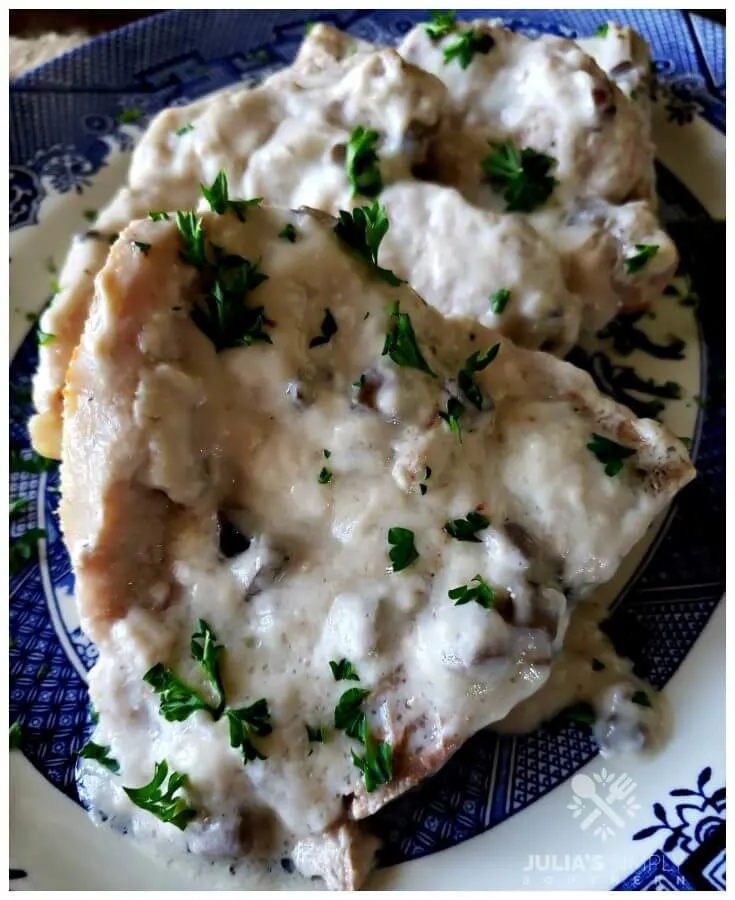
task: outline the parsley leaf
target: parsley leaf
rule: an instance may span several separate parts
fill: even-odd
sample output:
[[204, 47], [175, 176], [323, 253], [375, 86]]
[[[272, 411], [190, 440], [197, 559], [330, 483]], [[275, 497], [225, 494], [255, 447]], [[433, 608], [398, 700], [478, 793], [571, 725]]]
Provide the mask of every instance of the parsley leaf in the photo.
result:
[[11, 448], [9, 463], [10, 472], [28, 473], [37, 474], [50, 471], [54, 466], [54, 460], [39, 455], [32, 451], [29, 456], [22, 456], [20, 451]]
[[55, 340], [56, 336], [53, 334], [44, 332], [39, 328], [37, 331], [39, 345], [43, 346], [47, 345], [51, 343]]
[[444, 530], [453, 538], [460, 541], [476, 543], [481, 543], [481, 541], [476, 535], [477, 532], [485, 529], [490, 526], [490, 520], [483, 515], [475, 511], [469, 511], [465, 519], [460, 518], [449, 521], [445, 523]]
[[606, 37], [609, 31], [609, 23], [603, 23], [597, 27], [593, 33], [593, 36], [598, 37]]
[[192, 123], [188, 123], [176, 129], [175, 134], [177, 136], [182, 136], [194, 130], [194, 127]]
[[447, 407], [446, 411], [439, 411], [440, 418], [446, 422], [451, 432], [457, 435], [460, 442], [462, 441], [460, 419], [466, 410], [463, 404], [455, 397], [450, 397], [447, 403]]
[[292, 243], [296, 243], [297, 232], [293, 224], [287, 223], [281, 231], [279, 232], [278, 237], [282, 238]]
[[598, 434], [593, 433], [587, 447], [605, 467], [605, 474], [613, 478], [622, 470], [624, 460], [634, 455], [636, 451]]
[[397, 301], [389, 309], [389, 325], [381, 355], [387, 355], [397, 365], [417, 369], [435, 378], [438, 376], [431, 369], [422, 354], [419, 348], [409, 315], [401, 312]]
[[443, 57], [445, 65], [455, 60], [459, 63], [460, 67], [464, 70], [468, 68], [476, 53], [487, 54], [495, 44], [494, 38], [490, 34], [481, 32], [471, 27], [459, 35], [454, 42], [444, 48]]
[[634, 274], [642, 270], [651, 259], [656, 256], [660, 249], [658, 245], [635, 244], [636, 254], [624, 260], [625, 269], [627, 274]]
[[389, 558], [392, 564], [391, 571], [395, 573], [405, 569], [419, 558], [414, 542], [414, 534], [411, 530], [400, 527], [391, 527], [388, 531], [388, 542], [391, 546], [389, 552]]
[[183, 249], [180, 255], [184, 261], [198, 268], [204, 267], [206, 260], [202, 220], [192, 212], [176, 211], [176, 218], [177, 225], [183, 245]]
[[164, 211], [149, 211], [148, 216], [152, 221], [156, 221], [169, 220], [169, 214]]
[[85, 220], [91, 223], [95, 222], [98, 214], [96, 210], [91, 209], [83, 210], [83, 216]]
[[651, 708], [652, 706], [650, 699], [645, 691], [639, 690], [634, 693], [631, 698], [631, 701], [636, 704], [647, 708]]
[[346, 157], [346, 171], [349, 182], [353, 189], [353, 196], [361, 195], [368, 197], [376, 197], [384, 187], [379, 166], [379, 158], [375, 148], [379, 140], [379, 135], [377, 131], [359, 125], [352, 130], [347, 144]]
[[338, 238], [351, 247], [356, 254], [371, 266], [377, 275], [393, 287], [404, 283], [393, 272], [378, 265], [377, 261], [379, 246], [389, 228], [389, 224], [384, 207], [376, 201], [370, 206], [355, 208], [351, 213], [343, 210], [339, 211], [337, 224], [333, 228]]
[[144, 255], [147, 255], [150, 250], [152, 245], [149, 243], [138, 241], [132, 241], [133, 246]]
[[171, 772], [165, 792], [163, 786], [168, 774], [168, 763], [164, 760], [155, 764], [154, 776], [148, 784], [138, 788], [123, 787], [124, 791], [136, 806], [149, 812], [163, 822], [171, 824], [183, 831], [192, 819], [196, 817], [196, 811], [188, 805], [184, 798], [175, 796], [177, 791], [186, 786], [188, 776], [175, 771]]
[[218, 698], [218, 704], [213, 715], [216, 720], [220, 717], [225, 705], [225, 697], [220, 668], [220, 659], [225, 647], [216, 643], [217, 639], [213, 631], [206, 621], [199, 619], [197, 623], [197, 631], [192, 635], [190, 649], [192, 657], [199, 663]]
[[229, 708], [225, 714], [228, 720], [229, 728], [230, 746], [241, 750], [244, 765], [253, 760], [263, 760], [267, 758], [252, 742], [253, 737], [266, 737], [272, 733], [268, 704], [265, 699], [260, 699], [249, 706], [234, 710]]
[[307, 734], [308, 743], [326, 743], [328, 731], [326, 726], [312, 726], [305, 722], [305, 727]]
[[480, 575], [476, 575], [468, 584], [453, 589], [448, 592], [449, 599], [455, 600], [455, 606], [463, 605], [473, 601], [479, 605], [486, 609], [490, 609], [494, 606], [495, 600], [494, 590], [488, 585]]
[[333, 475], [332, 471], [323, 466], [320, 472], [318, 478], [318, 482], [323, 485], [331, 483]]
[[366, 716], [362, 709], [362, 703], [370, 694], [369, 690], [358, 688], [350, 688], [341, 695], [334, 712], [334, 724], [337, 729], [344, 732], [349, 736], [364, 743], [366, 732]]
[[309, 343], [309, 348], [314, 348], [328, 343], [338, 330], [337, 324], [330, 310], [325, 308], [324, 313], [324, 317], [321, 324], [321, 334], [311, 339]]
[[543, 205], [549, 198], [558, 184], [557, 180], [549, 174], [556, 162], [553, 158], [530, 148], [525, 148], [519, 151], [511, 141], [503, 143], [490, 143], [495, 151], [480, 161], [485, 181], [502, 192], [506, 203], [506, 212], [530, 212]]
[[210, 188], [200, 184], [200, 191], [209, 204], [211, 211], [217, 214], [224, 214], [229, 210], [233, 212], [242, 223], [246, 220], [247, 208], [255, 206], [259, 206], [262, 202], [262, 198], [256, 198], [248, 200], [230, 200], [228, 192], [228, 181], [224, 170], [220, 170]]
[[166, 721], [173, 722], [184, 721], [197, 710], [204, 710], [210, 713], [214, 718], [218, 718], [217, 708], [213, 707], [194, 689], [180, 680], [172, 670], [160, 662], [149, 669], [142, 679], [153, 688], [154, 692], [160, 695], [159, 712]]
[[330, 661], [329, 666], [335, 680], [336, 681], [348, 680], [349, 681], [359, 681], [360, 679], [355, 669], [350, 661], [344, 658], [338, 661]]
[[30, 500], [23, 498], [18, 498], [10, 502], [9, 509], [9, 516], [10, 520], [17, 518], [25, 511], [30, 504]]
[[12, 750], [21, 748], [23, 740], [23, 729], [21, 720], [18, 719], [10, 725], [9, 732], [9, 749]]
[[138, 108], [129, 108], [121, 110], [117, 117], [117, 124], [130, 124], [138, 122], [143, 116], [143, 112]]
[[458, 385], [468, 400], [479, 410], [483, 410], [487, 405], [484, 395], [472, 377], [473, 374], [484, 370], [497, 357], [501, 344], [497, 343], [484, 352], [480, 351], [474, 352], [465, 362], [458, 376]]
[[351, 754], [353, 764], [363, 772], [363, 779], [367, 793], [371, 793], [380, 785], [388, 784], [393, 778], [393, 751], [390, 742], [375, 742], [371, 737], [365, 741], [365, 753], [361, 758], [353, 750]]
[[457, 24], [455, 11], [442, 12], [437, 10], [431, 10], [431, 22], [425, 23], [424, 28], [427, 34], [432, 41], [437, 41], [456, 30]]
[[322, 450], [323, 457], [328, 460], [331, 456], [331, 450], [325, 448], [325, 449]]
[[79, 757], [95, 760], [114, 774], [118, 773], [120, 769], [119, 762], [110, 755], [110, 747], [98, 744], [90, 740], [79, 752]]
[[509, 290], [503, 287], [490, 297], [490, 308], [495, 315], [501, 315], [504, 311], [507, 305], [511, 295]]
[[29, 528], [16, 538], [12, 538], [9, 553], [9, 568], [11, 577], [19, 574], [26, 564], [37, 555], [39, 540], [46, 537], [46, 533], [45, 529], [37, 528]]

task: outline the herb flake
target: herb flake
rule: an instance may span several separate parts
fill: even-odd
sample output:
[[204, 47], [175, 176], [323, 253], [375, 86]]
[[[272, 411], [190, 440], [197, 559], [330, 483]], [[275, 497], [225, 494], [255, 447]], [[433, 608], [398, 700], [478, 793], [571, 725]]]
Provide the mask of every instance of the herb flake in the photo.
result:
[[419, 348], [415, 333], [408, 314], [400, 312], [399, 302], [395, 302], [389, 309], [389, 325], [381, 355], [386, 355], [398, 366], [413, 368], [423, 372], [434, 378], [438, 377], [430, 368]]
[[477, 532], [488, 528], [490, 524], [490, 520], [479, 512], [475, 511], [470, 511], [465, 518], [459, 518], [445, 522], [444, 529], [449, 536], [459, 541], [475, 543], [481, 543], [481, 541], [477, 536]]
[[14, 750], [21, 749], [24, 736], [22, 723], [20, 719], [15, 720], [9, 728], [9, 750]]
[[281, 231], [279, 232], [278, 237], [288, 241], [291, 243], [295, 243], [297, 238], [297, 232], [295, 226], [291, 223], [287, 223]]
[[230, 746], [241, 751], [244, 766], [254, 760], [263, 760], [267, 758], [253, 742], [253, 737], [265, 737], [271, 734], [273, 729], [270, 720], [270, 714], [267, 701], [262, 698], [249, 706], [238, 709], [228, 709], [224, 715], [228, 718], [230, 742]]
[[559, 183], [550, 173], [557, 161], [553, 158], [530, 148], [524, 148], [519, 151], [511, 141], [501, 143], [490, 143], [494, 151], [481, 161], [485, 181], [502, 192], [508, 212], [530, 212], [544, 205]]
[[319, 484], [324, 485], [331, 483], [333, 475], [332, 471], [324, 467], [320, 471], [318, 478]]
[[363, 773], [363, 780], [367, 793], [371, 793], [379, 786], [390, 783], [393, 778], [393, 754], [392, 745], [388, 742], [375, 742], [371, 737], [365, 741], [365, 752], [363, 756], [358, 756], [353, 750], [351, 754], [353, 764]]
[[205, 620], [199, 619], [197, 623], [197, 631], [191, 636], [190, 651], [194, 660], [198, 662], [218, 699], [218, 703], [213, 714], [216, 720], [220, 717], [225, 705], [225, 696], [220, 667], [221, 657], [224, 651], [224, 647], [217, 644], [216, 636], [211, 628]]
[[347, 144], [345, 165], [348, 180], [353, 189], [353, 196], [362, 195], [366, 197], [376, 197], [384, 187], [379, 165], [379, 159], [376, 149], [380, 137], [377, 131], [359, 125], [352, 130]]
[[333, 227], [335, 234], [345, 243], [363, 260], [369, 264], [378, 277], [395, 287], [403, 283], [392, 271], [379, 266], [377, 262], [379, 246], [389, 227], [389, 222], [384, 208], [377, 200], [370, 206], [355, 208], [352, 213], [343, 210], [339, 211], [337, 224]]
[[451, 432], [455, 434], [461, 443], [462, 439], [461, 432], [461, 425], [460, 421], [462, 416], [466, 411], [464, 405], [455, 397], [450, 397], [447, 403], [447, 407], [445, 411], [440, 411], [439, 415], [442, 420], [446, 422]]
[[327, 726], [312, 726], [305, 722], [305, 726], [307, 737], [309, 743], [326, 743], [328, 732]]
[[334, 725], [337, 730], [343, 731], [349, 736], [363, 743], [365, 742], [366, 732], [366, 717], [362, 707], [363, 702], [370, 695], [370, 690], [359, 688], [350, 688], [342, 694], [335, 708], [334, 717]]
[[115, 758], [110, 755], [110, 747], [98, 744], [90, 740], [79, 752], [79, 757], [94, 760], [106, 768], [114, 774], [119, 773], [120, 769], [119, 763]]
[[[171, 824], [183, 831], [192, 819], [196, 817], [196, 811], [188, 805], [184, 798], [175, 794], [187, 784], [187, 776], [174, 770], [168, 775], [168, 763], [164, 760], [155, 764], [154, 776], [148, 784], [138, 788], [122, 787], [130, 800], [137, 806], [147, 811], [165, 823]], [[167, 775], [169, 780], [164, 791], [163, 788]]]
[[502, 315], [510, 299], [511, 293], [507, 288], [500, 289], [491, 296], [489, 301], [491, 310], [495, 315]]
[[485, 409], [487, 405], [485, 397], [473, 378], [474, 374], [482, 371], [496, 359], [500, 349], [500, 343], [496, 343], [486, 351], [476, 351], [466, 360], [458, 375], [458, 385], [467, 399], [479, 410]]
[[635, 244], [635, 254], [629, 257], [624, 260], [625, 269], [627, 274], [635, 274], [642, 270], [647, 264], [652, 259], [659, 253], [660, 245]]
[[247, 200], [230, 200], [229, 195], [228, 182], [225, 170], [220, 170], [211, 186], [200, 185], [201, 192], [213, 212], [220, 215], [230, 211], [234, 212], [237, 217], [241, 222], [245, 222], [248, 208], [262, 205], [262, 198], [255, 198]]
[[491, 34], [470, 27], [470, 28], [458, 35], [455, 40], [443, 49], [443, 60], [445, 65], [456, 60], [463, 70], [467, 70], [476, 53], [487, 54], [493, 48], [495, 41]]
[[431, 21], [424, 24], [424, 29], [431, 40], [435, 42], [445, 37], [455, 31], [457, 27], [456, 11], [448, 11], [444, 12], [436, 10], [431, 10]]
[[636, 451], [596, 433], [593, 433], [590, 440], [586, 446], [604, 466], [605, 474], [610, 477], [614, 477], [622, 470], [625, 460], [634, 455]]
[[468, 584], [454, 588], [448, 592], [449, 598], [455, 601], [454, 605], [458, 606], [467, 604], [471, 602], [475, 602], [485, 609], [492, 609], [495, 603], [495, 595], [493, 590], [478, 573]]
[[335, 681], [359, 681], [360, 679], [352, 663], [345, 657], [338, 661], [333, 660], [329, 662], [329, 666]]
[[419, 556], [414, 543], [414, 532], [408, 529], [401, 527], [392, 527], [388, 529], [389, 557], [391, 564], [391, 572], [396, 573], [405, 569], [417, 560]]
[[311, 339], [309, 343], [309, 349], [324, 345], [330, 342], [331, 338], [337, 333], [338, 329], [337, 323], [329, 309], [325, 307], [324, 316], [320, 328], [321, 334]]

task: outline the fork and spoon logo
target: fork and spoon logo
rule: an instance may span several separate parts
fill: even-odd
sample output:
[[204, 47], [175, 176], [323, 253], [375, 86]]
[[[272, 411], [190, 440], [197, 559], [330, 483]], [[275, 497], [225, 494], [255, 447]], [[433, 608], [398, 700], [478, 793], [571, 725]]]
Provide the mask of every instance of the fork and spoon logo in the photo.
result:
[[580, 827], [583, 831], [592, 830], [592, 834], [604, 841], [615, 834], [617, 829], [625, 828], [625, 817], [633, 819], [640, 808], [635, 798], [636, 782], [625, 773], [618, 775], [603, 768], [597, 773], [589, 774], [579, 773], [572, 777], [573, 802], [566, 806], [572, 811], [573, 818], [581, 818]]

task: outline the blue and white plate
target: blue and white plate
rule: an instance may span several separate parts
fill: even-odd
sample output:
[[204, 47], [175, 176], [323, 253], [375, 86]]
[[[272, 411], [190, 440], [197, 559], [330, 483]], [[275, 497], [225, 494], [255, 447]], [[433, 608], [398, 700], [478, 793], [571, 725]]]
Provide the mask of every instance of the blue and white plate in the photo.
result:
[[[699, 476], [633, 555], [608, 592], [612, 603], [607, 630], [653, 687], [664, 689], [674, 717], [671, 739], [657, 758], [599, 759], [589, 733], [574, 724], [517, 737], [480, 733], [434, 778], [378, 814], [373, 825], [384, 841], [383, 866], [369, 886], [402, 889], [550, 888], [723, 889], [725, 885], [724, 694], [724, 282], [725, 64], [724, 28], [677, 10], [501, 11], [492, 12], [526, 34], [588, 35], [604, 20], [630, 23], [648, 39], [658, 73], [654, 122], [660, 164], [659, 183], [664, 218], [678, 244], [694, 293], [666, 297], [635, 327], [663, 347], [680, 347], [661, 360], [638, 350], [623, 359], [608, 338], [575, 352], [575, 361], [590, 367], [601, 386], [644, 413], [657, 413], [679, 434], [690, 438]], [[29, 387], [37, 356], [37, 335], [27, 316], [40, 310], [51, 292], [54, 268], [64, 257], [71, 233], [85, 228], [84, 211], [99, 208], [122, 182], [133, 143], [150, 116], [167, 105], [183, 103], [234, 82], [252, 83], [292, 60], [307, 22], [322, 18], [370, 41], [395, 42], [421, 17], [421, 12], [167, 12], [95, 41], [13, 82], [10, 95], [11, 362], [11, 500], [29, 501], [11, 518], [10, 533], [18, 570], [10, 579], [10, 721], [23, 720], [23, 751], [11, 754], [11, 881], [16, 889], [197, 889], [248, 887], [241, 878], [216, 869], [167, 868], [138, 854], [119, 836], [93, 827], [79, 805], [73, 776], [75, 756], [87, 737], [86, 677], [97, 652], [78, 628], [73, 579], [56, 518], [58, 475], [56, 464], [41, 472], [19, 472], [17, 460], [28, 456]], [[618, 807], [614, 816], [591, 816], [589, 787]], [[656, 382], [650, 392], [632, 390], [624, 366]], [[673, 391], [655, 387], [669, 380], [682, 385], [680, 397], [656, 397]], [[122, 110], [139, 110], [138, 121], [119, 124]], [[40, 540], [18, 540], [30, 529], [43, 529]], [[588, 792], [571, 776], [582, 771]], [[30, 560], [21, 559], [23, 543], [31, 547]]]

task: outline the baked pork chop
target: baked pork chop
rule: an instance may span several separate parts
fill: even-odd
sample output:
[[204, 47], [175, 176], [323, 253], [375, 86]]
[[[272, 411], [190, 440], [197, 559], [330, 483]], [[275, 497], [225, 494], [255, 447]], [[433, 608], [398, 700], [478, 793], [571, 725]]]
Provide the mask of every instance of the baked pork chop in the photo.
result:
[[498, 721], [544, 683], [563, 638], [571, 604], [613, 575], [623, 557], [694, 473], [682, 444], [658, 422], [640, 419], [598, 391], [587, 374], [547, 354], [524, 349], [468, 318], [445, 319], [375, 260], [387, 223], [379, 205], [332, 217], [234, 203], [224, 194], [208, 214], [171, 213], [132, 223], [121, 233], [95, 280], [94, 299], [64, 387], [61, 521], [76, 575], [76, 595], [84, 628], [100, 649], [89, 692], [99, 717], [94, 740], [120, 772], [86, 761], [80, 789], [92, 808], [141, 837], [154, 838], [175, 852], [256, 859], [290, 856], [301, 872], [322, 877], [330, 888], [357, 888], [371, 867], [376, 842], [362, 830], [361, 820], [438, 768], [474, 731]]

